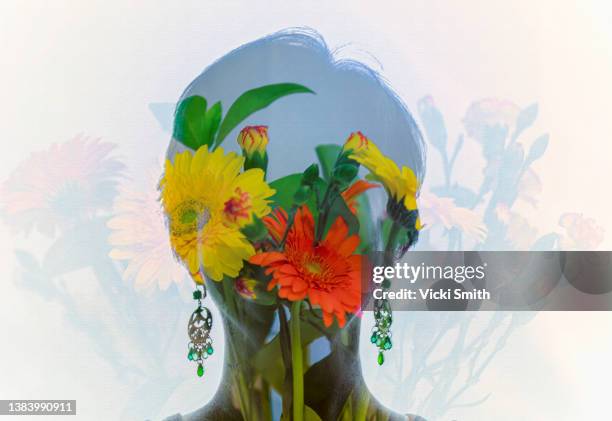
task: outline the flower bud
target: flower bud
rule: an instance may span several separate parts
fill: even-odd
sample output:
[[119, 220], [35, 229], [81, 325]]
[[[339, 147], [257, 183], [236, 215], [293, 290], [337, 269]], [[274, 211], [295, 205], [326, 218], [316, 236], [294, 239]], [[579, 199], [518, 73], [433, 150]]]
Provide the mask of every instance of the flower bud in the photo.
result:
[[357, 151], [361, 149], [366, 148], [370, 142], [370, 141], [362, 132], [358, 131], [351, 134], [346, 141], [343, 147], [343, 151]]
[[257, 281], [252, 279], [243, 277], [240, 277], [236, 279], [234, 286], [236, 291], [239, 295], [245, 299], [249, 300], [253, 300], [257, 298], [256, 289]]
[[251, 155], [257, 152], [262, 154], [265, 153], [268, 142], [268, 126], [245, 126], [239, 134], [237, 141], [243, 151], [246, 155]]
[[266, 171], [268, 162], [268, 158], [266, 150], [268, 142], [268, 126], [247, 126], [242, 129], [238, 136], [237, 141], [242, 150], [245, 160], [244, 169], [247, 170], [253, 168], [260, 168]]

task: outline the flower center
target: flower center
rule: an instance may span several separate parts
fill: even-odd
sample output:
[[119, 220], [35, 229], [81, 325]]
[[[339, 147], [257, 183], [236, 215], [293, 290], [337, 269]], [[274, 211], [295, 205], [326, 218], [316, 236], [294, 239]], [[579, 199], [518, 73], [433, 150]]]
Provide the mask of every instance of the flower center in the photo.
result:
[[197, 220], [198, 214], [194, 209], [189, 209], [184, 212], [184, 213], [180, 215], [181, 220], [179, 221], [183, 224], [191, 224], [195, 222]]
[[308, 280], [310, 287], [316, 289], [329, 291], [331, 287], [334, 288], [337, 282], [334, 278], [334, 276], [326, 262], [321, 260], [320, 256], [312, 255], [310, 256], [306, 256], [302, 261], [302, 268], [303, 274]]
[[321, 264], [315, 261], [307, 261], [304, 265], [308, 272], [315, 275], [320, 275], [323, 271]]
[[236, 188], [235, 193], [237, 194], [224, 203], [224, 212], [227, 217], [230, 221], [235, 222], [240, 218], [249, 218], [249, 212], [252, 206], [250, 204], [250, 197], [247, 192], [243, 192], [240, 188]]
[[170, 225], [172, 234], [178, 236], [186, 234], [191, 234], [201, 230], [207, 223], [210, 219], [210, 213], [207, 207], [202, 202], [195, 200], [188, 200], [178, 205], [170, 215]]

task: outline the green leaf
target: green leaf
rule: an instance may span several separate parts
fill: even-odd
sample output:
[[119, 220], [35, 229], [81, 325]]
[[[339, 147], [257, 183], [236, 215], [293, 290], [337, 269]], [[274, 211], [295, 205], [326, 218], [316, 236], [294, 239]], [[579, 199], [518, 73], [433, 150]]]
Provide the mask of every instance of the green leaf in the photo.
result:
[[312, 186], [319, 178], [319, 168], [317, 164], [311, 164], [303, 173], [303, 183], [306, 185]]
[[304, 421], [322, 421], [322, 420], [316, 412], [311, 408], [307, 406], [305, 406], [304, 411]]
[[[294, 197], [298, 190], [302, 184], [303, 173], [294, 173], [270, 182], [270, 186], [277, 191], [271, 198], [272, 201], [275, 206], [284, 208], [285, 210], [289, 210], [295, 203]], [[315, 187], [320, 191], [322, 191], [326, 188], [326, 184], [322, 179], [317, 177], [312, 184]], [[314, 215], [317, 213], [316, 204], [314, 195], [313, 194], [307, 202], [307, 204]]]
[[242, 228], [241, 231], [247, 238], [251, 243], [254, 243], [262, 240], [266, 237], [267, 233], [267, 229], [263, 222], [260, 218], [255, 217], [252, 223]]
[[189, 148], [196, 150], [205, 143], [206, 127], [205, 128], [207, 100], [201, 96], [191, 96], [179, 102], [174, 121], [173, 137]]
[[281, 83], [262, 86], [245, 92], [232, 104], [222, 122], [216, 141], [217, 146], [221, 144], [227, 135], [245, 119], [255, 112], [265, 108], [277, 100], [288, 95], [302, 93], [315, 93], [307, 87], [298, 84], [290, 83]]
[[338, 145], [334, 144], [323, 144], [325, 145], [320, 145], [315, 148], [322, 170], [323, 174], [323, 178], [327, 181], [329, 181], [335, 164], [336, 160], [340, 153], [342, 148]]
[[333, 178], [339, 182], [341, 186], [345, 187], [349, 185], [354, 179], [358, 173], [359, 167], [353, 163], [346, 163], [338, 165], [334, 168]]
[[535, 140], [531, 146], [528, 154], [526, 159], [525, 166], [528, 166], [536, 160], [543, 156], [547, 148], [549, 140], [548, 133], [539, 137]]
[[293, 204], [293, 198], [295, 194], [300, 186], [302, 177], [302, 173], [295, 173], [270, 182], [270, 187], [276, 190], [276, 192], [271, 199], [274, 204], [287, 210], [291, 208]]
[[213, 144], [214, 139], [220, 124], [222, 116], [222, 107], [221, 102], [216, 102], [206, 113], [204, 119], [204, 135], [203, 133], [204, 144], [210, 145]]
[[302, 184], [298, 189], [295, 194], [293, 198], [294, 203], [297, 205], [302, 205], [308, 201], [312, 196], [313, 192], [312, 188], [308, 185]]

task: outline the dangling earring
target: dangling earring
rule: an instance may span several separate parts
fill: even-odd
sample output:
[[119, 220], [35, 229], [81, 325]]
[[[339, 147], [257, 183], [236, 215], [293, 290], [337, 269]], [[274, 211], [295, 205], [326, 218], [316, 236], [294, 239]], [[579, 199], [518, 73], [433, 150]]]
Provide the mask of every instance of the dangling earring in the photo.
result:
[[197, 375], [201, 378], [204, 374], [204, 368], [203, 361], [213, 354], [212, 338], [210, 336], [213, 321], [211, 313], [208, 308], [202, 306], [202, 301], [206, 296], [206, 289], [203, 284], [200, 289], [196, 289], [193, 293], [193, 297], [197, 302], [198, 306], [191, 316], [188, 325], [188, 334], [190, 339], [188, 355], [188, 359], [197, 363]]
[[392, 313], [390, 305], [387, 299], [381, 299], [379, 300], [375, 300], [374, 305], [374, 309], [375, 325], [372, 329], [371, 342], [376, 345], [379, 350], [377, 361], [380, 366], [384, 363], [384, 351], [390, 350], [392, 347], [391, 335]]

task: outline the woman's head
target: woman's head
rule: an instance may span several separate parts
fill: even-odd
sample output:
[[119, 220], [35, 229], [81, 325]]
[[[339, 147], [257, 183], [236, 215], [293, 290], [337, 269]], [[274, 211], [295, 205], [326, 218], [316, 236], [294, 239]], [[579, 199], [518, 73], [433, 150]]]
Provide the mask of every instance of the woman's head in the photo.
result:
[[[195, 95], [204, 96], [210, 105], [220, 101], [226, 109], [243, 92], [263, 85], [287, 82], [302, 84], [313, 90], [315, 95], [291, 95], [252, 115], [230, 134], [223, 145], [225, 149], [239, 150], [235, 140], [241, 127], [248, 125], [264, 125], [269, 127], [268, 153], [271, 161], [268, 178], [274, 179], [305, 167], [316, 161], [314, 146], [326, 143], [342, 144], [351, 133], [358, 130], [364, 133], [399, 164], [409, 166], [421, 180], [425, 171], [424, 146], [421, 135], [411, 114], [396, 94], [373, 69], [356, 61], [336, 58], [321, 36], [314, 31], [299, 29], [288, 29], [246, 44], [227, 54], [206, 68], [185, 90], [180, 99]], [[173, 140], [167, 152], [171, 160], [176, 152], [185, 147]]]
[[[382, 152], [398, 164], [411, 168], [420, 181], [424, 173], [424, 147], [421, 135], [410, 113], [395, 93], [374, 70], [356, 61], [336, 58], [320, 35], [313, 31], [292, 28], [249, 43], [227, 54], [206, 68], [185, 90], [180, 99], [197, 96], [204, 97], [209, 105], [222, 103], [224, 116], [228, 112], [228, 108], [242, 93], [262, 86], [283, 83], [301, 84], [314, 92], [286, 96], [249, 116], [230, 132], [223, 144], [224, 151], [240, 151], [239, 130], [246, 126], [266, 127], [267, 149], [270, 164], [267, 173], [267, 179], [271, 180], [304, 170], [316, 160], [315, 146], [322, 144], [344, 144], [351, 133], [363, 133], [377, 144]], [[207, 276], [219, 281], [223, 276], [236, 277], [225, 255], [247, 256], [253, 253], [249, 244], [229, 250], [224, 254], [223, 247], [216, 243], [205, 250], [195, 249], [181, 236], [173, 247], [196, 278], [201, 263], [207, 270]], [[198, 187], [212, 203], [222, 195], [212, 177], [188, 177], [178, 190], [184, 191], [195, 182], [202, 185]], [[372, 219], [379, 219], [386, 211], [387, 197], [383, 188], [369, 191]], [[167, 153], [169, 160], [177, 166], [176, 155], [187, 148], [173, 138]], [[167, 187], [163, 193], [165, 205], [171, 205], [167, 196], [177, 196]], [[205, 155], [212, 163], [212, 157], [200, 148], [198, 155]], [[206, 263], [206, 259], [218, 261], [216, 265]], [[190, 253], [180, 253], [183, 245]], [[236, 268], [242, 267], [242, 260], [238, 259]], [[209, 226], [214, 218], [210, 216], [206, 221]], [[199, 220], [194, 219], [191, 224], [196, 227]], [[170, 173], [163, 180], [168, 183]], [[191, 159], [191, 155], [181, 157]], [[174, 220], [176, 215], [168, 215]]]

